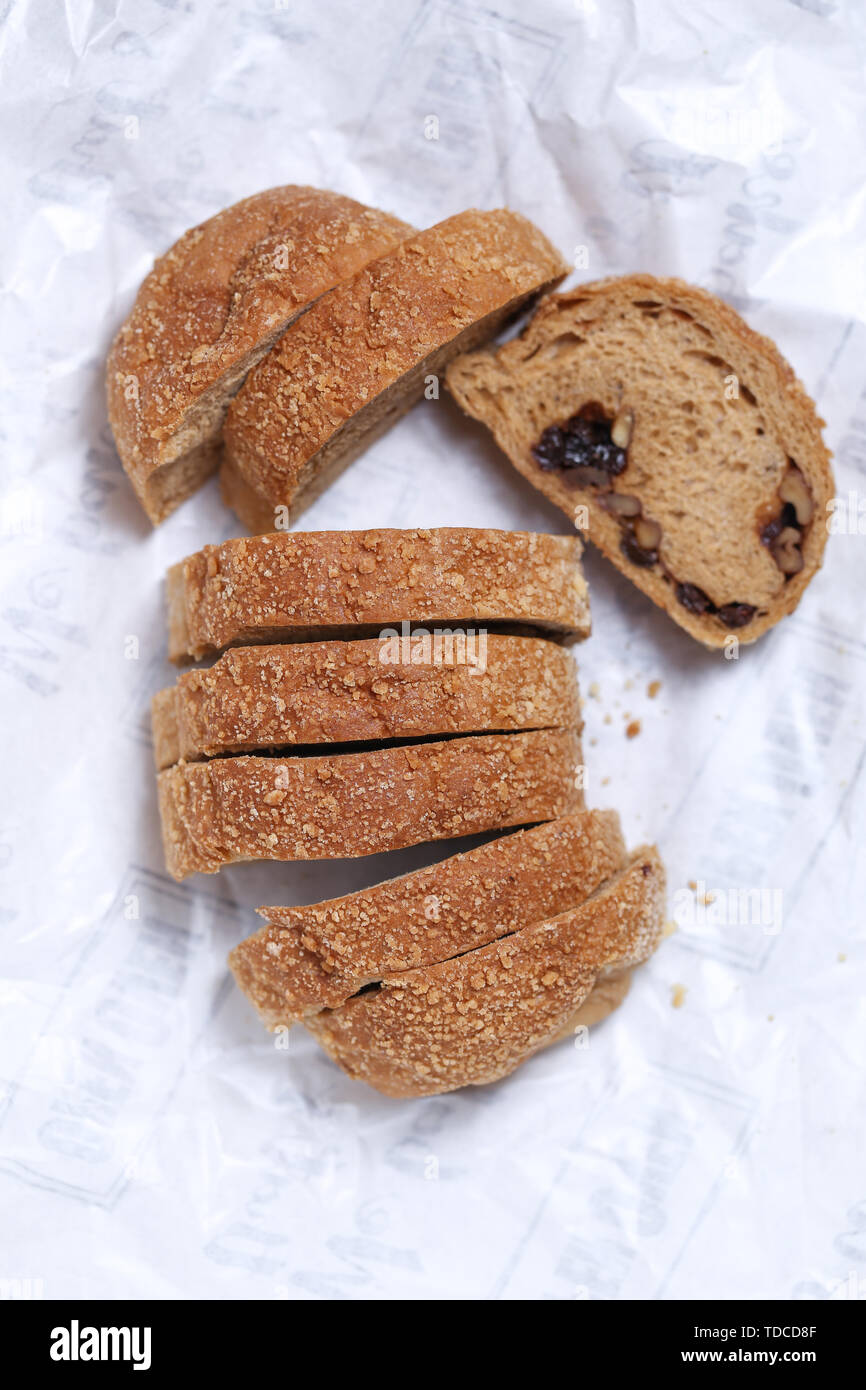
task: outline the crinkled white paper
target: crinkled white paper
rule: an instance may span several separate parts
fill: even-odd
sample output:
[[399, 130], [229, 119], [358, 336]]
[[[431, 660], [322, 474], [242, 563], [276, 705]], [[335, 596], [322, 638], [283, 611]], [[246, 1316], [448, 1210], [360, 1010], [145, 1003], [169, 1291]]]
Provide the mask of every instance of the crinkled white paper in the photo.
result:
[[[0, 673], [4, 720], [0, 861], [3, 952], [0, 1120], [1, 1292], [15, 1294], [289, 1299], [835, 1297], [866, 1294], [864, 838], [864, 538], [856, 521], [866, 473], [866, 196], [863, 8], [851, 0], [671, 0], [667, 2], [351, 0], [130, 0], [8, 1], [2, 7], [4, 343]], [[237, 529], [213, 485], [152, 532], [116, 460], [103, 405], [104, 354], [151, 262], [186, 228], [246, 194], [286, 181], [333, 187], [426, 226], [469, 205], [511, 205], [534, 218], [588, 278], [637, 269], [681, 275], [723, 293], [780, 346], [821, 405], [848, 519], [797, 613], [735, 662], [702, 651], [596, 555], [588, 555], [595, 635], [579, 650], [592, 804], [618, 807], [631, 842], [659, 841], [680, 927], [638, 977], [626, 1006], [579, 1047], [557, 1045], [496, 1086], [413, 1103], [390, 1102], [344, 1077], [303, 1033], [276, 1049], [226, 972], [227, 949], [256, 926], [255, 904], [315, 901], [435, 859], [443, 847], [340, 864], [248, 865], [175, 885], [163, 873], [148, 728], [149, 695], [168, 681], [161, 579], [168, 563]], [[425, 402], [361, 458], [303, 519], [306, 528], [459, 524], [565, 530], [568, 522], [513, 472], [489, 440], [445, 399]]]

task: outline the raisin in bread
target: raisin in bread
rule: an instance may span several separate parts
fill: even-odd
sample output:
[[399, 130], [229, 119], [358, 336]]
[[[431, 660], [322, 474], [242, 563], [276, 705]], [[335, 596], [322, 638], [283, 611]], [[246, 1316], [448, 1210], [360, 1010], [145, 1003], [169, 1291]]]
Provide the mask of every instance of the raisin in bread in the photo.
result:
[[210, 669], [185, 672], [173, 687], [160, 691], [152, 701], [153, 740], [157, 767], [161, 770], [177, 762], [255, 750], [334, 743], [351, 743], [577, 725], [579, 719], [574, 664], [570, 651], [544, 638], [481, 634], [473, 636], [458, 631], [434, 637], [423, 631], [409, 637], [316, 642], [230, 649]]

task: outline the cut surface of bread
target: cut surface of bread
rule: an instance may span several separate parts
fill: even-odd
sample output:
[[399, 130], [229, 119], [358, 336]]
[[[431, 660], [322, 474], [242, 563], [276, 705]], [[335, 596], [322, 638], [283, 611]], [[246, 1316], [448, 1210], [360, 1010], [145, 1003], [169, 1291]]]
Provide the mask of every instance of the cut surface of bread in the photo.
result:
[[579, 732], [572, 729], [478, 736], [316, 756], [270, 757], [242, 756], [179, 764], [158, 774], [158, 792], [167, 870], [178, 880], [193, 872], [216, 873], [223, 865], [244, 860], [294, 860], [357, 857], [431, 841], [552, 819], [579, 809], [583, 804]]
[[[567, 1035], [583, 1017], [597, 1020], [621, 998], [622, 976], [651, 955], [662, 937], [665, 905], [665, 872], [655, 849], [646, 847], [581, 905], [442, 963], [385, 976], [377, 988], [357, 995], [337, 1008], [306, 1017], [305, 1026], [346, 1073], [393, 1097], [424, 1096], [499, 1080], [541, 1049]], [[593, 989], [611, 982], [619, 982], [593, 1002]]]
[[464, 411], [486, 424], [517, 470], [576, 521], [592, 541], [628, 578], [695, 638], [710, 647], [723, 647], [731, 634], [750, 643], [794, 608], [820, 564], [826, 537], [826, 507], [833, 494], [832, 472], [814, 405], [772, 342], [752, 331], [732, 309], [711, 294], [677, 280], [637, 275], [586, 284], [544, 300], [521, 337], [498, 349], [461, 356], [449, 368], [446, 384]]
[[185, 234], [156, 264], [141, 286], [132, 311], [112, 344], [107, 365], [108, 413], [120, 458], [152, 523], [163, 521], [218, 465], [219, 437], [228, 403], [248, 373], [298, 315], [318, 297], [411, 234], [413, 229], [398, 219], [332, 192], [288, 185], [268, 190], [238, 202]]
[[324, 297], [288, 331], [251, 374], [231, 405], [225, 426], [224, 498], [252, 531], [269, 531], [296, 518], [353, 459], [424, 394], [426, 384], [438, 376], [452, 356], [493, 336], [537, 294], [561, 281], [569, 267], [537, 228], [520, 215], [504, 209], [488, 212], [471, 209], [406, 239]]
[[432, 624], [496, 623], [541, 628], [567, 640], [589, 636], [590, 624], [587, 586], [580, 567], [581, 544], [578, 538], [535, 533], [466, 528], [443, 528], [427, 530], [372, 530], [353, 532], [280, 532], [208, 546], [169, 569], [167, 580], [170, 658], [175, 661], [197, 659], [235, 645], [371, 635], [391, 625], [406, 622]]
[[152, 699], [152, 721], [157, 769], [217, 755], [327, 743], [346, 743], [576, 725], [579, 721], [574, 663], [569, 651], [545, 639], [483, 634], [475, 637], [453, 632], [437, 638], [416, 632], [414, 636], [237, 648], [227, 651], [210, 669], [189, 671]]
[[410, 874], [337, 899], [301, 907], [271, 907], [258, 909], [268, 924], [235, 948], [228, 960], [239, 984], [268, 1028], [286, 1026], [324, 1008], [334, 1008], [383, 975], [437, 963], [472, 950], [579, 904], [625, 864], [626, 855], [617, 815], [610, 811], [580, 811], [564, 818], [513, 833]]

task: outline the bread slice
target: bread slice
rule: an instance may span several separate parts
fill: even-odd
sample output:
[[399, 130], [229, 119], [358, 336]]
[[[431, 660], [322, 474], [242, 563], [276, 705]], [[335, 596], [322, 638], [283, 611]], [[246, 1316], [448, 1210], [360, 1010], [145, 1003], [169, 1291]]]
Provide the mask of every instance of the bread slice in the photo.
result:
[[[357, 995], [333, 1011], [326, 1010], [304, 1019], [309, 1031], [348, 1074], [393, 1097], [424, 1096], [491, 1082], [508, 1075], [528, 1057], [574, 1030], [588, 1002], [596, 1019], [621, 998], [623, 974], [647, 959], [662, 938], [665, 905], [665, 878], [662, 864], [654, 848], [645, 848], [583, 904], [441, 963], [386, 976], [378, 987]], [[620, 983], [613, 993], [593, 1001], [593, 989], [612, 980]]]
[[211, 873], [240, 860], [294, 860], [357, 857], [430, 841], [552, 819], [579, 809], [583, 803], [579, 735], [572, 729], [480, 736], [318, 756], [269, 757], [239, 756], [189, 764], [181, 763], [157, 775], [167, 869], [178, 880], [195, 871]]
[[169, 618], [169, 654], [172, 660], [197, 659], [232, 645], [374, 635], [393, 624], [503, 624], [542, 628], [568, 640], [589, 635], [590, 625], [587, 587], [580, 567], [581, 543], [576, 537], [465, 528], [444, 528], [432, 530], [284, 533], [232, 540], [202, 549], [170, 569], [167, 578]]
[[416, 632], [415, 637], [336, 641], [234, 649], [225, 653], [211, 669], [186, 672], [173, 687], [157, 693], [151, 704], [156, 767], [218, 755], [284, 747], [569, 726], [579, 723], [574, 663], [568, 651], [542, 638], [454, 634], [435, 639]]
[[231, 405], [225, 428], [226, 459], [222, 472], [223, 497], [252, 531], [270, 531], [295, 519], [371, 441], [378, 437], [422, 396], [427, 382], [441, 373], [450, 358], [493, 335], [537, 294], [559, 282], [569, 267], [533, 224], [510, 210], [479, 212], [473, 208], [408, 238], [321, 300], [257, 367]]
[[414, 232], [406, 223], [335, 193], [304, 187], [274, 188], [240, 201], [187, 233], [154, 264], [110, 350], [107, 367], [108, 411], [120, 458], [152, 523], [161, 522], [217, 468], [219, 435], [229, 401], [249, 371], [309, 303]]
[[731, 634], [749, 643], [794, 609], [821, 561], [826, 538], [826, 507], [833, 494], [833, 478], [814, 405], [772, 342], [754, 333], [733, 310], [712, 295], [677, 280], [635, 275], [583, 285], [545, 300], [521, 337], [495, 352], [477, 352], [452, 362], [446, 383], [463, 410], [486, 424], [519, 472], [574, 519], [608, 558], [686, 631], [709, 647], [722, 647]]
[[307, 906], [260, 908], [268, 924], [234, 948], [228, 960], [241, 989], [247, 994], [267, 1027], [287, 1026], [326, 1007], [333, 1008], [385, 974], [430, 965], [459, 955], [579, 904], [622, 867], [626, 858], [618, 817], [612, 811], [580, 811], [569, 816], [502, 837], [415, 872], [337, 899]]

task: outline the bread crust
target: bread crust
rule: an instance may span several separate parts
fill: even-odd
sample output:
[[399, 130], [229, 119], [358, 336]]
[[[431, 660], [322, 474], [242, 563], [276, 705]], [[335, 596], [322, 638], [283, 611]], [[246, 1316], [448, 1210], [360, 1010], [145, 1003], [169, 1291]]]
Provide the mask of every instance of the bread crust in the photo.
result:
[[[378, 990], [357, 995], [333, 1011], [324, 1011], [305, 1019], [305, 1026], [349, 1076], [364, 1081], [388, 1096], [403, 1098], [436, 1094], [499, 1080], [536, 1052], [563, 1037], [591, 1002], [593, 990], [611, 977], [621, 982], [624, 973], [647, 959], [662, 938], [665, 908], [665, 874], [655, 848], [645, 848], [583, 904], [472, 951], [441, 963], [384, 977]], [[617, 1002], [622, 984], [593, 1013], [596, 1017]]]
[[335, 193], [308, 187], [286, 186], [267, 190], [242, 200], [189, 231], [158, 261], [141, 286], [131, 313], [113, 342], [107, 361], [108, 414], [120, 458], [152, 523], [159, 523], [217, 467], [219, 453], [218, 437], [229, 400], [248, 372], [311, 302], [414, 231], [407, 223]]
[[610, 811], [579, 811], [572, 815], [502, 837], [418, 871], [334, 900], [306, 906], [259, 908], [267, 924], [233, 950], [228, 960], [238, 982], [268, 1028], [283, 1027], [322, 1009], [337, 1007], [358, 991], [387, 974], [433, 964], [472, 950], [579, 904], [622, 867], [627, 858], [617, 815]]
[[572, 729], [479, 736], [311, 757], [232, 757], [191, 764], [181, 763], [157, 775], [166, 869], [178, 880], [193, 872], [214, 873], [226, 864], [246, 860], [295, 860], [358, 857], [416, 844], [555, 818], [579, 809], [583, 803], [579, 732]]
[[514, 624], [547, 630], [569, 641], [590, 635], [588, 588], [580, 567], [581, 543], [577, 537], [468, 528], [443, 528], [427, 530], [372, 530], [353, 532], [280, 532], [208, 546], [171, 568], [167, 577], [170, 658], [177, 662], [206, 656], [233, 645], [308, 640], [324, 637], [361, 637], [406, 621], [427, 624]]
[[233, 401], [226, 420], [223, 496], [251, 530], [272, 531], [278, 508], [287, 508], [286, 523], [296, 517], [357, 454], [422, 396], [427, 380], [443, 371], [450, 357], [492, 336], [534, 296], [560, 282], [569, 267], [538, 229], [518, 214], [505, 209], [488, 212], [469, 209], [405, 240], [318, 301], [253, 371]]
[[187, 671], [173, 687], [159, 692], [151, 702], [155, 761], [159, 771], [181, 760], [192, 761], [221, 754], [326, 743], [346, 743], [576, 725], [579, 721], [574, 664], [569, 652], [545, 639], [490, 635], [479, 641], [441, 640], [438, 647], [417, 634], [413, 639], [369, 639], [230, 649], [210, 669]]
[[[546, 382], [553, 404], [550, 423], [558, 423], [583, 405], [579, 390], [571, 400], [556, 399], [557, 356], [591, 336], [594, 322], [637, 303], [692, 319], [703, 336], [706, 361], [718, 364], [720, 409], [724, 409], [722, 386], [728, 366], [760, 410], [766, 427], [758, 432], [778, 440], [781, 458], [786, 452], [805, 475], [814, 501], [814, 519], [802, 541], [803, 568], [785, 581], [776, 573], [778, 595], [762, 604], [748, 625], [735, 629], [738, 641], [750, 643], [794, 609], [821, 562], [826, 539], [826, 513], [834, 488], [829, 455], [820, 433], [823, 423], [799, 380], [772, 341], [751, 330], [734, 310], [708, 292], [675, 279], [636, 275], [588, 283], [544, 300], [521, 336], [495, 352], [477, 352], [454, 360], [446, 376], [449, 389], [464, 410], [487, 425], [518, 471], [573, 519], [578, 503], [589, 509], [588, 537], [628, 578], [691, 635], [708, 647], [724, 647], [732, 635], [721, 618], [689, 611], [676, 597], [676, 586], [661, 564], [643, 568], [625, 557], [621, 549], [622, 532], [616, 519], [605, 510], [591, 487], [573, 488], [555, 471], [542, 470], [530, 452], [541, 430], [541, 421], [521, 419], [520, 388], [533, 380], [542, 399]], [[714, 497], [724, 496], [727, 477], [707, 475], [702, 514], [712, 535]], [[603, 405], [613, 414], [630, 406], [612, 373]], [[662, 395], [652, 429], [665, 431], [665, 399]], [[743, 529], [755, 532], [755, 547], [759, 547], [759, 518], [744, 516]], [[664, 376], [658, 391], [689, 391]], [[755, 549], [756, 556], [774, 574], [768, 550]], [[628, 492], [631, 461], [616, 486]], [[721, 602], [747, 601], [747, 595], [732, 593]], [[690, 471], [700, 470], [700, 444]], [[635, 445], [642, 421], [634, 419]], [[674, 578], [688, 584], [690, 576], [677, 574]], [[596, 365], [588, 359], [588, 376]]]

